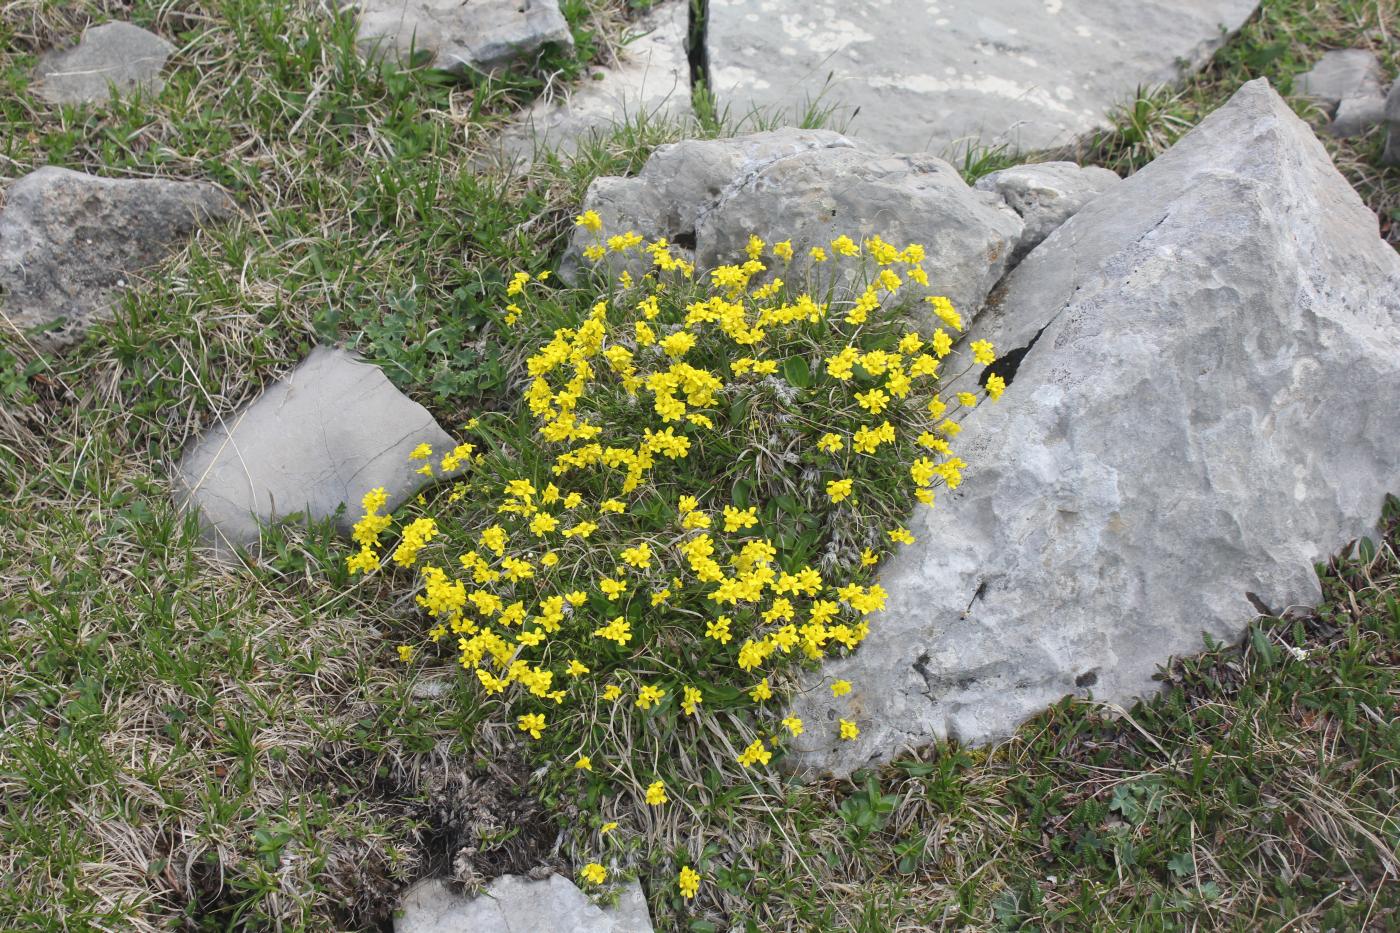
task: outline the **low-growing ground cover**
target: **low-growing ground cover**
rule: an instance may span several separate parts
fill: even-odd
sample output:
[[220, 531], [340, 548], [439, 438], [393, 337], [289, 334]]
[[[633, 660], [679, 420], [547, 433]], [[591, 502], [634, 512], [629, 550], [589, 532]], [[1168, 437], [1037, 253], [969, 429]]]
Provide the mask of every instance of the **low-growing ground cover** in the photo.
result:
[[[229, 569], [201, 556], [193, 529], [169, 507], [168, 464], [214, 414], [231, 412], [320, 339], [348, 339], [454, 431], [507, 403], [523, 362], [500, 331], [509, 272], [550, 270], [589, 179], [634, 168], [673, 129], [635, 125], [567, 169], [548, 164], [509, 180], [472, 170], [470, 145], [552, 72], [574, 75], [582, 62], [557, 58], [496, 83], [456, 83], [427, 70], [380, 73], [358, 63], [349, 27], [310, 2], [60, 3], [21, 0], [3, 6], [3, 172], [11, 179], [45, 162], [99, 173], [213, 178], [244, 201], [247, 219], [201, 237], [131, 294], [113, 322], [63, 357], [42, 357], [10, 333], [0, 339], [0, 602], [6, 623], [0, 635], [0, 925], [8, 929], [371, 928], [385, 917], [400, 884], [430, 871], [484, 877], [547, 863], [573, 875], [583, 864], [555, 843], [580, 812], [573, 766], [546, 770], [514, 722], [484, 719], [476, 684], [400, 661], [394, 647], [422, 635], [421, 612], [400, 588], [347, 573], [343, 545], [322, 532], [275, 532], [266, 563]], [[991, 751], [936, 747], [854, 781], [793, 785], [770, 768], [741, 768], [720, 735], [698, 735], [695, 757], [677, 764], [694, 791], [662, 820], [640, 800], [601, 850], [645, 880], [659, 929], [892, 929], [1022, 927], [1390, 928], [1396, 924], [1398, 559], [1390, 538], [1333, 566], [1315, 619], [1261, 622], [1241, 650], [1222, 645], [1172, 666], [1167, 694], [1118, 718], [1083, 703], [1058, 706]], [[1382, 4], [1273, 2], [1187, 91], [1136, 111], [1094, 157], [1121, 169], [1139, 164], [1246, 78], [1265, 73], [1281, 85], [1324, 46], [1373, 46], [1394, 67], [1395, 16]], [[90, 12], [152, 24], [181, 39], [164, 94], [99, 108], [46, 110], [23, 90], [34, 52], [68, 36]], [[1376, 168], [1380, 138], [1331, 145], [1342, 168], [1384, 218], [1395, 209], [1395, 175]], [[622, 8], [570, 8], [583, 62], [600, 58], [624, 30]], [[693, 863], [704, 879], [693, 902], [676, 888], [676, 865]]]

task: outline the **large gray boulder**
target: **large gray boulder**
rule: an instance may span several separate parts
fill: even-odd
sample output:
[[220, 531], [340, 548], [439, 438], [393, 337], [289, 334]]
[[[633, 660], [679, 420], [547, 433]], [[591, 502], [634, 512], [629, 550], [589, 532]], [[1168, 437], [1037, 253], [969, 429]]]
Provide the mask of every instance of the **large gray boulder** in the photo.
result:
[[107, 100], [112, 90], [125, 94], [139, 87], [152, 94], [159, 94], [164, 85], [159, 75], [175, 47], [164, 39], [130, 23], [114, 22], [88, 29], [78, 44], [70, 48], [50, 51], [41, 57], [35, 71], [35, 82], [31, 89], [41, 98], [54, 104], [76, 104]]
[[554, 151], [571, 158], [582, 141], [604, 136], [628, 119], [690, 122], [694, 119], [686, 45], [689, 22], [688, 0], [664, 0], [635, 23], [632, 40], [619, 47], [615, 65], [593, 70], [590, 78], [560, 98], [539, 98], [526, 112], [505, 127], [490, 147], [490, 156], [499, 163], [518, 165], [532, 162], [537, 152]]
[[[845, 234], [857, 240], [876, 234], [896, 245], [923, 243], [934, 289], [969, 314], [975, 311], [1005, 269], [1025, 225], [998, 195], [970, 189], [951, 165], [931, 155], [888, 155], [838, 134], [822, 131], [781, 130], [725, 140], [687, 141], [658, 149], [636, 178], [600, 178], [590, 187], [584, 206], [599, 211], [606, 233], [631, 229], [648, 238], [659, 236], [691, 246], [700, 271], [741, 258], [751, 233], [770, 242], [790, 239], [799, 256], [784, 275], [798, 281], [807, 262], [806, 249]], [[580, 229], [566, 255], [562, 272], [576, 277], [581, 247], [595, 238]], [[610, 272], [631, 261], [634, 274], [646, 264], [634, 258], [609, 256]]]
[[7, 190], [5, 210], [0, 215], [0, 284], [5, 312], [19, 328], [47, 327], [35, 340], [48, 347], [58, 347], [79, 339], [95, 319], [105, 316], [132, 276], [163, 259], [204, 223], [227, 218], [236, 210], [230, 198], [213, 184], [165, 180], [121, 180], [100, 178], [56, 167], [44, 167], [20, 178]]
[[359, 516], [361, 499], [372, 487], [385, 487], [390, 511], [405, 501], [430, 480], [414, 471], [421, 464], [409, 461], [409, 453], [420, 443], [432, 444], [435, 463], [454, 443], [425, 409], [399, 392], [378, 368], [339, 348], [318, 347], [299, 365], [241, 411], [224, 418], [186, 450], [177, 469], [178, 502], [198, 509], [206, 542], [223, 556], [258, 545], [262, 525], [299, 513], [314, 522], [331, 518], [343, 504], [346, 511], [336, 520], [337, 529], [346, 534]]
[[1110, 170], [1095, 166], [1080, 166], [1072, 162], [1059, 161], [1021, 165], [992, 173], [977, 180], [975, 188], [996, 193], [1023, 219], [1025, 228], [1010, 258], [1013, 265], [1092, 199], [1120, 182], [1120, 177]]
[[548, 42], [573, 48], [572, 34], [556, 0], [350, 0], [339, 0], [341, 6], [358, 11], [358, 43], [370, 56], [386, 56], [406, 62], [412, 53], [428, 53], [432, 66], [454, 72], [498, 70], [516, 60], [533, 56]]
[[[969, 337], [991, 339], [1015, 369], [1004, 398], [974, 410], [956, 447], [969, 464], [963, 484], [910, 523], [918, 543], [901, 551], [879, 572], [890, 602], [855, 655], [826, 665], [795, 704], [810, 724], [796, 764], [842, 773], [940, 738], [982, 743], [1006, 735], [1024, 719], [1070, 693], [1121, 703], [1156, 690], [1153, 673], [1172, 656], [1200, 651], [1204, 635], [1233, 642], [1257, 614], [1315, 605], [1321, 594], [1313, 565], [1376, 527], [1386, 493], [1400, 492], [1400, 256], [1378, 237], [1378, 221], [1336, 170], [1312, 132], [1262, 79], [1249, 84], [1157, 160], [1084, 207], [1027, 257], [972, 327]], [[855, 742], [835, 741], [835, 717], [853, 718], [863, 731]], [[847, 677], [855, 691], [834, 701], [825, 683]]]
[[443, 879], [428, 879], [413, 886], [405, 896], [394, 922], [394, 933], [652, 933], [653, 928], [641, 886], [634, 880], [623, 887], [617, 904], [604, 909], [596, 905], [569, 880], [555, 874], [540, 882], [509, 875], [494, 880], [479, 897], [465, 896]]
[[1173, 82], [1201, 65], [1254, 12], [1259, 0], [1099, 0], [1089, 3], [1054, 0], [983, 0], [973, 3], [944, 0], [893, 0], [855, 5], [834, 0], [709, 0], [706, 39], [710, 78], [720, 106], [741, 117], [753, 109], [799, 111], [814, 97], [819, 108], [835, 107], [838, 119], [849, 119], [849, 131], [893, 151], [940, 153], [974, 144], [1032, 150], [1064, 146], [1109, 124], [1111, 111], [1132, 101], [1138, 88]]

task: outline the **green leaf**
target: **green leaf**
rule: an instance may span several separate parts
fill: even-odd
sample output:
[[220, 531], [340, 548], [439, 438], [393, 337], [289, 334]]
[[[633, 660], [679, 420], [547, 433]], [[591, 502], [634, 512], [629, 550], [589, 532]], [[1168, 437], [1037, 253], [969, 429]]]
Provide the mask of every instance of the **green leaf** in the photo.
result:
[[811, 386], [811, 373], [806, 359], [801, 356], [794, 356], [787, 359], [783, 365], [783, 373], [788, 382], [797, 388], [804, 389]]

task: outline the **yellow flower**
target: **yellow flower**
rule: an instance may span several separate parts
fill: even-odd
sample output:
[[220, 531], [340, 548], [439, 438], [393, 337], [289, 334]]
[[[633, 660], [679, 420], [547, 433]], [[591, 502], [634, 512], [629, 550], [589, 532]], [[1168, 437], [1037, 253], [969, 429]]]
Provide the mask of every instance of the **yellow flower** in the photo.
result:
[[678, 879], [678, 887], [684, 898], [688, 900], [693, 899], [697, 894], [701, 878], [689, 865], [681, 868]]
[[772, 248], [773, 254], [778, 258], [786, 262], [791, 261], [794, 255], [794, 251], [790, 240], [785, 240], [774, 244]]
[[831, 685], [831, 691], [834, 697], [839, 697], [850, 693], [852, 686], [849, 681], [842, 679], [834, 681]]
[[615, 701], [620, 697], [622, 692], [620, 687], [614, 684], [610, 684], [605, 687], [602, 695], [605, 700], [610, 701]]
[[537, 739], [541, 738], [542, 731], [546, 726], [544, 714], [533, 713], [535, 714], [526, 714], [519, 716], [517, 721], [519, 730], [528, 733], [532, 738]]
[[859, 255], [860, 249], [850, 237], [842, 235], [831, 241], [831, 246], [834, 251], [843, 256], [851, 257]]
[[665, 695], [665, 690], [661, 688], [649, 685], [645, 685], [640, 688], [639, 694], [635, 701], [635, 706], [642, 709], [648, 709], [653, 705], [661, 700]]
[[827, 255], [824, 249], [819, 246], [809, 249], [809, 254], [812, 260], [819, 263], [827, 261]]
[[412, 460], [426, 460], [432, 456], [432, 446], [426, 443], [420, 443], [410, 452], [409, 457]]
[[845, 500], [851, 496], [853, 489], [853, 481], [849, 478], [829, 481], [826, 485], [826, 491], [832, 503], [839, 503]]
[[888, 532], [888, 537], [892, 542], [902, 544], [913, 544], [916, 539], [907, 529], [901, 527], [898, 527]]
[[752, 767], [755, 763], [768, 764], [771, 758], [771, 753], [765, 746], [761, 739], [756, 739], [735, 759], [745, 767]]
[[757, 260], [762, 254], [765, 244], [763, 240], [756, 235], [751, 234], [746, 245], [746, 252], [750, 260]]
[[607, 876], [607, 870], [600, 864], [595, 862], [585, 865], [581, 871], [581, 876], [586, 882], [597, 885], [603, 884]]
[[623, 502], [614, 498], [610, 498], [600, 503], [599, 510], [605, 513], [613, 513], [620, 514], [626, 511], [626, 504]]
[[988, 377], [985, 388], [988, 396], [994, 401], [999, 400], [1005, 390], [1006, 386], [1004, 378], [999, 375], [993, 374]]
[[969, 392], [959, 392], [956, 396], [962, 406], [972, 408], [977, 404], [977, 396]]
[[595, 244], [584, 248], [583, 253], [586, 258], [591, 261], [596, 262], [602, 259], [605, 255], [605, 250], [603, 246]]
[[575, 770], [583, 770], [592, 771], [591, 757], [584, 755], [579, 757], [574, 766]]
[[601, 835], [605, 835], [617, 829], [619, 824], [614, 821], [610, 821], [603, 824], [599, 830]]
[[855, 397], [860, 406], [872, 414], [880, 414], [888, 404], [890, 398], [880, 388], [873, 388], [865, 393], [857, 393]]
[[601, 230], [603, 225], [600, 215], [595, 210], [587, 210], [576, 217], [575, 222], [577, 226], [580, 226], [592, 232], [597, 232]]
[[750, 690], [749, 694], [752, 700], [756, 702], [761, 702], [771, 698], [773, 694], [767, 678], [764, 678]]
[[659, 806], [668, 802], [668, 798], [664, 782], [659, 779], [650, 784], [647, 789], [645, 798], [647, 803], [652, 806]]
[[858, 736], [860, 731], [854, 722], [844, 719], [840, 719], [840, 738], [843, 740], [853, 740]]
[[723, 644], [727, 644], [732, 638], [730, 628], [733, 620], [726, 616], [721, 616], [707, 625], [706, 637], [713, 639]]
[[702, 693], [698, 688], [691, 686], [685, 686], [683, 689], [683, 710], [686, 715], [694, 715], [698, 712], [697, 708], [703, 701]]
[[640, 545], [622, 550], [620, 556], [623, 562], [638, 569], [646, 569], [650, 567], [652, 557], [649, 545], [644, 542]]
[[792, 736], [798, 736], [803, 734], [804, 728], [802, 720], [794, 716], [788, 716], [781, 720], [781, 724], [788, 729]]
[[406, 663], [411, 661], [414, 653], [414, 647], [407, 645], [399, 645], [396, 650], [400, 661]]
[[736, 509], [730, 506], [725, 506], [723, 512], [725, 532], [730, 533], [751, 527], [757, 523], [757, 506], [742, 510]]
[[818, 449], [831, 454], [835, 454], [844, 448], [844, 440], [840, 435], [833, 433], [825, 433], [819, 440], [817, 444]]
[[626, 590], [626, 586], [623, 582], [609, 578], [604, 578], [599, 582], [600, 589], [609, 600], [614, 600]]
[[970, 345], [975, 363], [985, 366], [995, 362], [995, 356], [993, 344], [985, 340], [973, 341]]
[[878, 561], [878, 557], [870, 548], [866, 548], [862, 551], [861, 560], [861, 566], [864, 567], [874, 566]]
[[566, 668], [566, 672], [570, 675], [576, 677], [589, 673], [591, 670], [577, 659], [571, 659]]

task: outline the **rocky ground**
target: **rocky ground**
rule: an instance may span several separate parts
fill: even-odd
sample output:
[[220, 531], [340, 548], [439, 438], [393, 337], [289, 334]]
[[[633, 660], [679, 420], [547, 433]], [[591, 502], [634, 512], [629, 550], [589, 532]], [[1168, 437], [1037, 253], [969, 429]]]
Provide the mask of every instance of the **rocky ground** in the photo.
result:
[[[0, 297], [0, 567], [2, 925], [7, 929], [744, 929], [906, 929], [1132, 925], [1386, 929], [1396, 924], [1397, 559], [1395, 534], [1400, 396], [1400, 83], [1395, 12], [1370, 0], [1107, 4], [1090, 19], [1071, 2], [879, 3], [857, 22], [839, 5], [528, 3], [381, 2], [16, 3], [0, 6], [4, 64]], [[426, 486], [401, 464], [420, 442], [447, 449], [477, 414], [513, 405], [520, 363], [504, 349], [494, 308], [512, 270], [581, 277], [583, 241], [571, 218], [587, 208], [615, 228], [667, 239], [704, 271], [742, 249], [749, 234], [820, 244], [847, 230], [926, 244], [939, 293], [1001, 350], [1007, 398], [965, 420], [960, 447], [987, 465], [911, 523], [919, 541], [879, 569], [891, 606], [860, 652], [811, 673], [796, 706], [809, 724], [855, 716], [859, 741], [806, 736], [781, 775], [694, 768], [702, 803], [686, 825], [639, 811], [617, 835], [615, 904], [594, 904], [573, 884], [580, 806], [450, 672], [397, 664], [391, 646], [417, 626], [412, 604], [384, 580], [351, 582], [341, 541], [360, 491], [383, 485], [396, 505]], [[697, 900], [676, 893], [673, 864], [682, 858], [706, 869]], [[841, 705], [817, 699], [837, 677], [859, 684]]]

